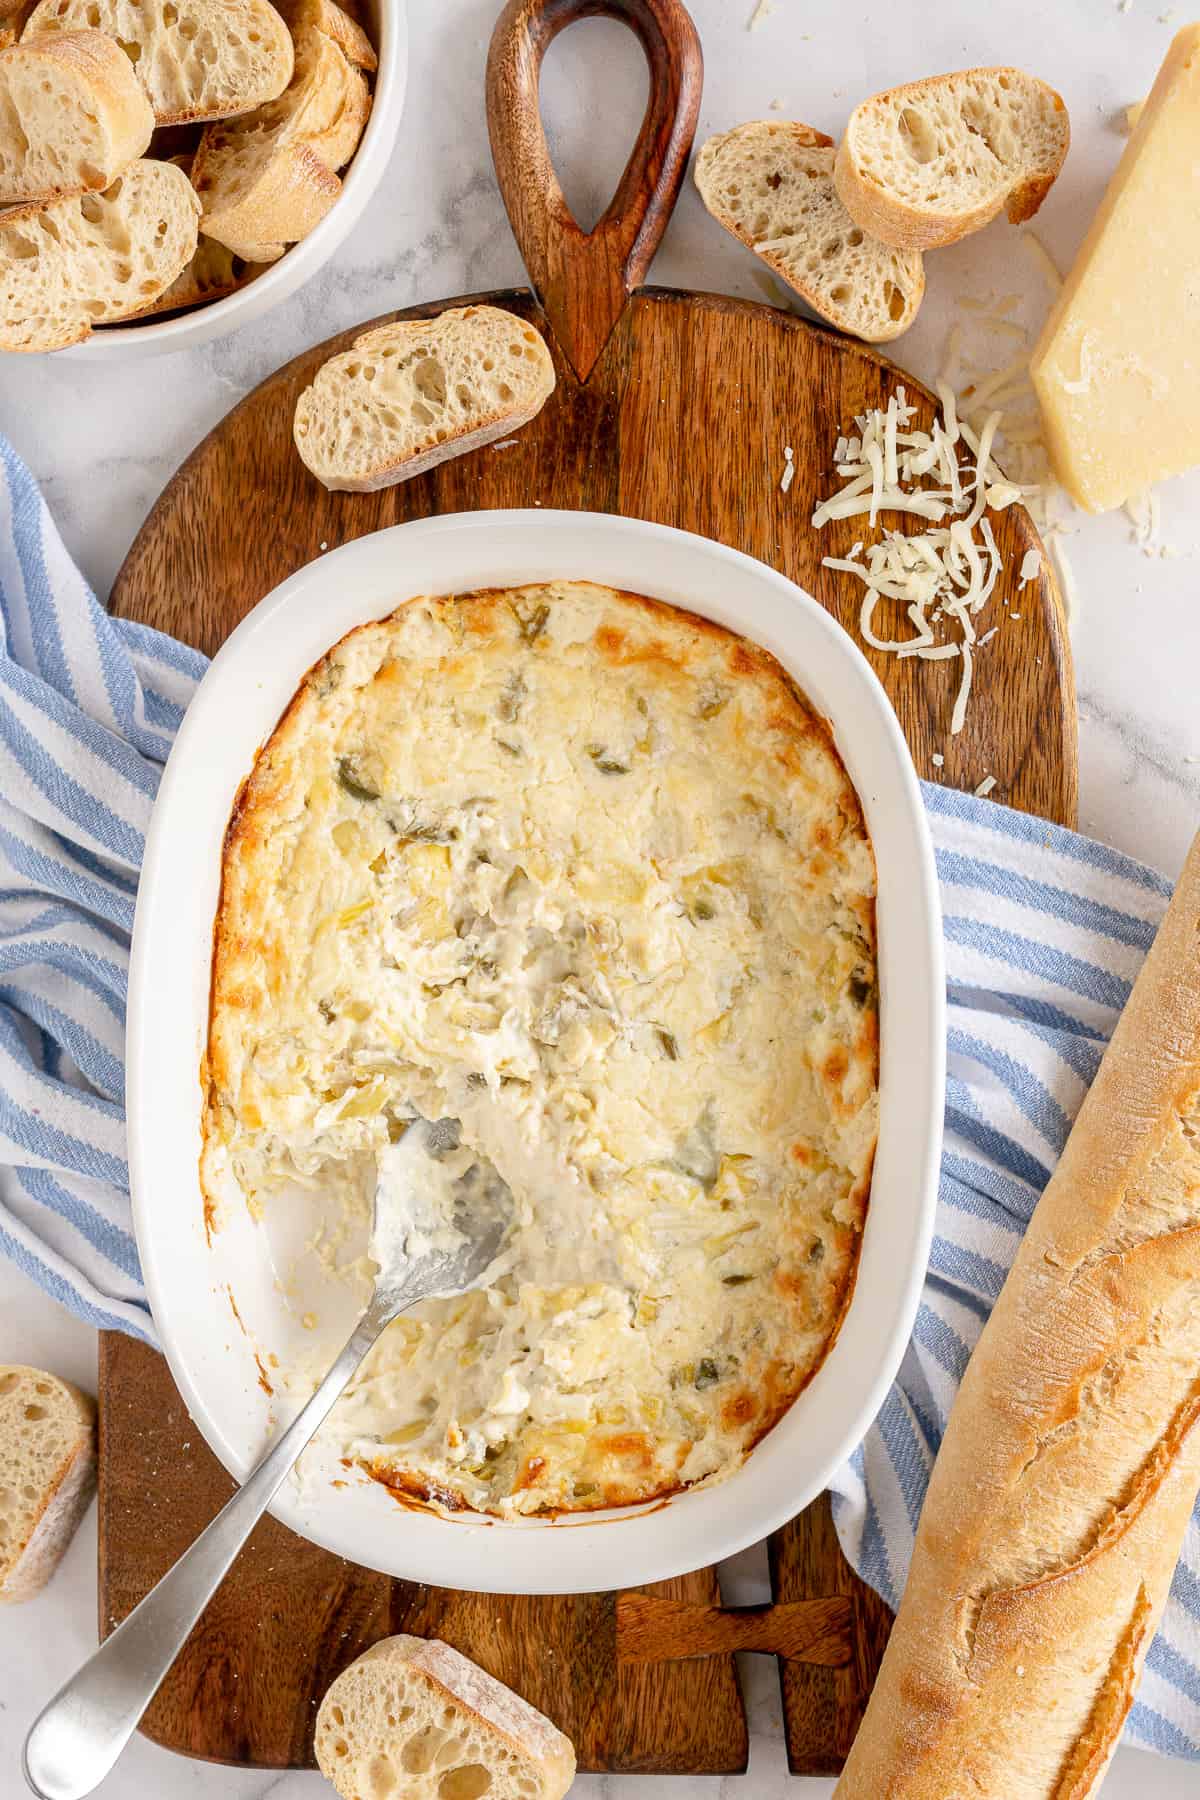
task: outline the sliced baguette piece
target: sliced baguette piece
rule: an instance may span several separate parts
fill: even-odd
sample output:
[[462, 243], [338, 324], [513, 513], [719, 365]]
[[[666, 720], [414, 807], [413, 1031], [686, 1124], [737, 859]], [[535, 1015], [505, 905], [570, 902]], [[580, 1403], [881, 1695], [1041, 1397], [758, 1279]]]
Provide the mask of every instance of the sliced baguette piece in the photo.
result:
[[474, 306], [450, 310], [430, 320], [402, 321], [380, 327], [357, 338], [352, 349], [328, 360], [298, 400], [294, 421], [296, 449], [311, 472], [331, 491], [370, 492], [398, 483], [519, 429], [539, 412], [556, 385], [553, 363], [543, 339], [531, 325], [500, 308]]
[[[248, 262], [214, 240], [201, 235], [192, 258], [170, 287], [147, 305], [128, 315], [127, 319], [141, 318], [173, 311], [224, 298], [246, 285], [262, 272], [262, 266]], [[192, 155], [180, 154], [170, 157], [171, 161], [190, 178]]]
[[335, 42], [320, 31], [306, 27], [297, 37], [293, 78], [283, 96], [241, 118], [205, 128], [191, 174], [204, 205], [204, 233], [225, 244], [248, 261], [267, 262], [277, 259], [287, 245], [306, 236], [341, 194], [335, 172], [350, 160], [360, 140], [372, 102], [364, 75], [350, 64]]
[[723, 227], [751, 248], [817, 312], [835, 326], [870, 342], [889, 341], [907, 330], [915, 318], [926, 289], [922, 256], [885, 245], [854, 223], [839, 200], [833, 183], [834, 140], [802, 123], [773, 120], [748, 123], [709, 140], [699, 153], [694, 176], [705, 206]]
[[885, 242], [905, 250], [927, 250], [952, 243], [984, 226], [1004, 208], [1011, 222], [1021, 222], [1035, 215], [1063, 165], [1070, 143], [1069, 117], [1063, 100], [1049, 85], [1013, 67], [975, 69], [917, 81], [874, 96], [854, 109], [837, 152], [834, 174], [838, 195], [856, 223]]
[[23, 40], [51, 30], [75, 30], [90, 24], [117, 39], [130, 57], [160, 125], [218, 119], [249, 111], [282, 93], [294, 69], [292, 38], [283, 20], [268, 0], [40, 0], [26, 24]]
[[286, 119], [245, 125], [238, 121], [206, 127], [192, 167], [192, 181], [201, 202], [203, 232], [248, 261], [265, 262], [276, 260], [288, 245], [305, 237], [331, 209], [342, 191], [339, 178], [308, 145], [289, 139]]
[[153, 113], [127, 57], [113, 39], [95, 30], [53, 34], [0, 51], [0, 204], [42, 202], [91, 190], [102, 191], [147, 149], [153, 129]]
[[908, 1583], [869, 1705], [836, 1792], [836, 1800], [1092, 1800], [1117, 1744], [1167, 1595], [1200, 1485], [1200, 842], [1198, 838], [1096, 1076], [965, 1372], [923, 1503]]
[[280, 0], [279, 10], [296, 40], [307, 31], [319, 31], [335, 43], [352, 66], [370, 72], [378, 67], [377, 54], [365, 30], [350, 14], [331, 0]]
[[90, 1501], [95, 1485], [95, 1408], [93, 1402], [72, 1384], [38, 1369], [22, 1365], [4, 1365], [0, 1367], [0, 1603], [18, 1603], [30, 1598], [45, 1586], [65, 1552]]
[[318, 1765], [344, 1800], [386, 1795], [406, 1800], [563, 1800], [575, 1776], [575, 1753], [569, 1740], [541, 1713], [446, 1643], [402, 1634], [381, 1640], [341, 1672], [325, 1695], [317, 1715], [314, 1744]]
[[288, 141], [306, 145], [335, 173], [351, 160], [361, 138], [370, 111], [371, 97], [364, 74], [350, 63], [336, 43], [320, 31], [305, 29], [295, 36], [295, 74], [283, 96], [251, 117], [277, 120], [285, 125]]
[[58, 349], [87, 338], [94, 324], [129, 317], [168, 288], [195, 253], [200, 204], [185, 174], [171, 163], [139, 159], [102, 194], [91, 193], [53, 202], [47, 206], [25, 205], [0, 214], [0, 349], [31, 352]]

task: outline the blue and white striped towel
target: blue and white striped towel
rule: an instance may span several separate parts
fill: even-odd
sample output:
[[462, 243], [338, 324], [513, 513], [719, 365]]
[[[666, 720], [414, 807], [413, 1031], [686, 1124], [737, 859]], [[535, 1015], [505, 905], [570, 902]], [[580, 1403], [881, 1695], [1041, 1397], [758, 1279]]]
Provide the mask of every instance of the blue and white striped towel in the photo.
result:
[[[88, 1321], [155, 1341], [130, 1226], [123, 1124], [123, 1032], [128, 942], [143, 842], [159, 772], [205, 659], [165, 637], [106, 615], [70, 561], [28, 471], [0, 437], [0, 1248], [50, 1293]], [[1164, 911], [1171, 889], [1158, 875], [1111, 850], [990, 803], [931, 786], [925, 790], [943, 890], [950, 1008], [946, 1139], [933, 1258], [918, 1321], [898, 1379], [871, 1433], [835, 1481], [834, 1510], [846, 1555], [893, 1606], [903, 1585], [926, 1482], [959, 1379]], [[1137, 1744], [1200, 1761], [1200, 1508], [1127, 1730]]]

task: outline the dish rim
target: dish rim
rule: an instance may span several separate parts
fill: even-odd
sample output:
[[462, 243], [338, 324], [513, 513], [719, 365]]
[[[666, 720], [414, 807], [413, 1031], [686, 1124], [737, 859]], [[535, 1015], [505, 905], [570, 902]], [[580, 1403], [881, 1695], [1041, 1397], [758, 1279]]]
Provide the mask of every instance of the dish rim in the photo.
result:
[[[880, 866], [881, 1137], [854, 1293], [837, 1339], [813, 1380], [738, 1470], [722, 1481], [624, 1511], [505, 1522], [474, 1516], [447, 1521], [402, 1511], [373, 1483], [387, 1510], [345, 1504], [357, 1488], [313, 1500], [291, 1481], [278, 1494], [271, 1512], [310, 1541], [388, 1574], [479, 1592], [580, 1593], [665, 1579], [725, 1558], [764, 1538], [814, 1499], [860, 1440], [881, 1406], [912, 1332], [932, 1236], [944, 1097], [945, 987], [936, 869], [916, 773], [887, 695], [849, 634], [803, 589], [756, 559], [696, 534], [616, 515], [518, 508], [411, 521], [354, 540], [306, 565], [270, 592], [230, 635], [197, 690], [170, 755], [147, 837], [131, 952], [127, 1089], [132, 1210], [145, 1282], [171, 1372], [200, 1431], [230, 1474], [243, 1479], [255, 1455], [237, 1446], [230, 1402], [224, 1419], [202, 1356], [185, 1346], [189, 1300], [180, 1243], [199, 1223], [202, 1202], [193, 1158], [194, 1217], [170, 1234], [149, 1197], [162, 1187], [164, 1130], [148, 1104], [162, 1105], [162, 1070], [181, 1057], [161, 1000], [170, 997], [171, 912], [198, 857], [191, 789], [204, 780], [213, 726], [229, 722], [231, 697], [292, 692], [310, 663], [313, 636], [323, 634], [321, 654], [356, 625], [385, 615], [416, 594], [549, 579], [588, 579], [683, 605], [765, 644], [825, 716], [864, 807], [877, 860], [884, 842], [887, 867]], [[263, 697], [255, 720], [240, 715], [236, 737], [253, 737], [250, 761], [274, 728], [282, 707]], [[786, 1459], [820, 1394], [821, 1450], [795, 1470]], [[438, 564], [440, 558], [477, 571], [461, 581], [414, 582], [404, 564]], [[744, 623], [755, 595], [783, 603], [766, 634]], [[814, 665], [842, 687], [834, 708], [812, 691]], [[202, 964], [207, 995], [212, 917], [200, 951], [192, 946], [192, 977]], [[887, 1314], [872, 1353], [867, 1345], [869, 1301]], [[246, 762], [231, 788], [221, 779], [221, 839]], [[194, 1059], [187, 1110], [198, 1133], [200, 1084]], [[853, 1393], [837, 1427], [835, 1378], [848, 1380]], [[710, 583], [729, 598], [695, 601], [705, 564]], [[885, 1199], [901, 1213], [885, 1217], [880, 1200], [881, 1172]], [[504, 1533], [503, 1560], [486, 1534]], [[363, 1535], [372, 1515], [391, 1524]], [[678, 569], [682, 591], [662, 571]]]

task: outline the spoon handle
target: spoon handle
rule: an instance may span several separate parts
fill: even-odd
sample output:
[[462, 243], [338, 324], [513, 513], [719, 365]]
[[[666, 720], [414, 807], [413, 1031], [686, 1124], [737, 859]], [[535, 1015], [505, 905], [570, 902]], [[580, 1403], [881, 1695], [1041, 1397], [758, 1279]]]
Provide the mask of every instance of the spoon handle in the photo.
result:
[[376, 1296], [316, 1392], [236, 1493], [179, 1560], [47, 1705], [32, 1726], [24, 1747], [23, 1768], [30, 1789], [43, 1800], [83, 1800], [109, 1773], [191, 1630], [263, 1512], [396, 1309]]

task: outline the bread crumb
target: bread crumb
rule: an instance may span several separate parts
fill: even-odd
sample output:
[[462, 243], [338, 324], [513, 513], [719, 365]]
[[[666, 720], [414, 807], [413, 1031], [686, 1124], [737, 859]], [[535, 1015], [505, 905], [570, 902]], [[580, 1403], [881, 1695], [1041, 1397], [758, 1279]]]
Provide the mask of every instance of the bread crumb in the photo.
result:
[[998, 784], [994, 775], [988, 774], [977, 786], [974, 790], [974, 797], [982, 798], [988, 796]]
[[772, 99], [769, 104], [769, 110], [776, 111], [783, 111], [783, 102], [779, 99]]
[[771, 0], [757, 0], [757, 5], [747, 24], [747, 30], [752, 32], [765, 22], [776, 10]]
[[792, 447], [784, 446], [785, 463], [780, 482], [780, 491], [786, 494], [789, 489], [795, 476], [794, 453]]
[[511, 437], [494, 443], [492, 447], [494, 451], [500, 451], [516, 445], [520, 440], [516, 437]]
[[328, 548], [328, 544], [327, 540], [322, 540], [319, 546], [321, 551], [326, 551]]
[[934, 752], [931, 757], [931, 761], [934, 767], [940, 769], [944, 767], [944, 755], [939, 752]]
[[306, 1312], [303, 1316], [301, 1322], [304, 1329], [310, 1331], [316, 1328], [318, 1321], [316, 1315], [311, 1312]]

